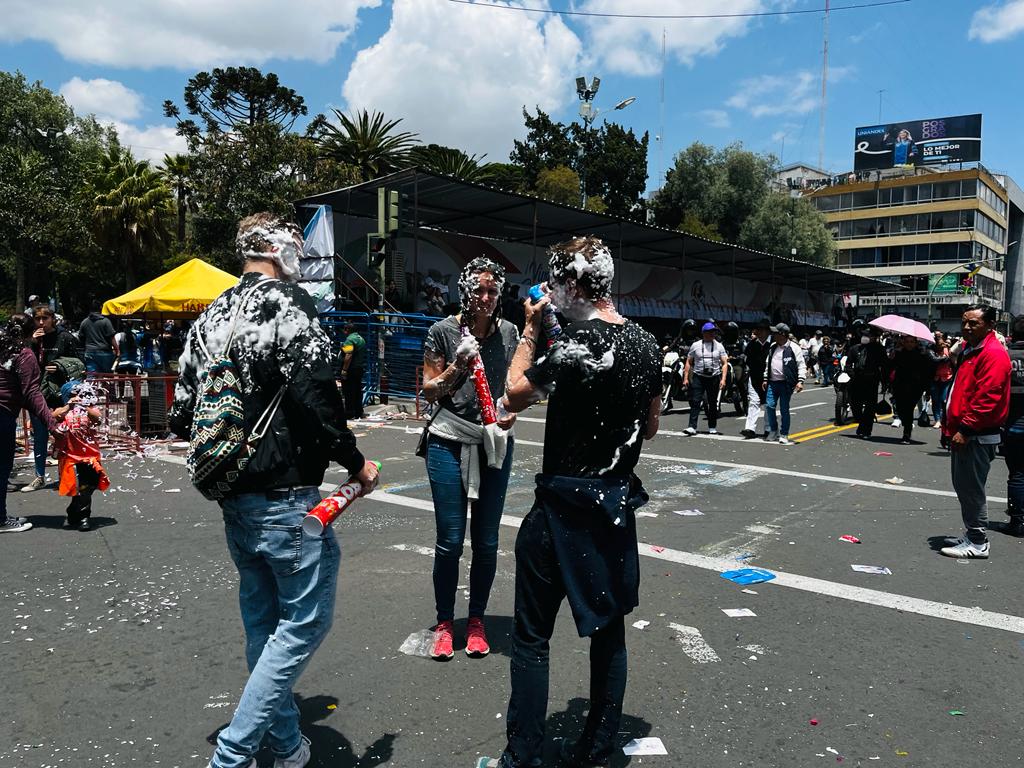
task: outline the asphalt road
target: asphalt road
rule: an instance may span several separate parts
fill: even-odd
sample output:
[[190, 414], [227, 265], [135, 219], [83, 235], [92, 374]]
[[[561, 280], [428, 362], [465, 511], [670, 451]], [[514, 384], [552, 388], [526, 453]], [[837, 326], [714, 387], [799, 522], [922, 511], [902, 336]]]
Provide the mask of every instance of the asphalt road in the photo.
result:
[[[685, 415], [666, 416], [662, 434], [647, 444], [638, 472], [653, 497], [638, 521], [642, 558], [641, 605], [628, 620], [650, 622], [642, 629], [628, 627], [630, 673], [621, 738], [660, 737], [668, 756], [617, 756], [612, 765], [691, 766], [954, 766], [1019, 764], [1024, 740], [1012, 714], [1022, 697], [1024, 615], [1019, 588], [1024, 542], [993, 532], [992, 559], [959, 563], [933, 552], [935, 537], [958, 533], [960, 520], [937, 430], [916, 429], [921, 445], [899, 446], [897, 430], [880, 423], [870, 443], [828, 429], [833, 392], [814, 387], [794, 399], [794, 432], [811, 436], [793, 448], [736, 439], [743, 422], [725, 416], [722, 437], [681, 437]], [[52, 490], [8, 496], [12, 512], [32, 519], [33, 531], [0, 537], [5, 599], [0, 604], [0, 768], [67, 766], [205, 766], [212, 751], [208, 740], [229, 718], [246, 678], [234, 569], [226, 552], [217, 509], [191, 490], [178, 456], [109, 459], [114, 488], [94, 504], [98, 528], [88, 533], [60, 529], [63, 504]], [[415, 655], [418, 637], [433, 623], [431, 564], [433, 521], [423, 463], [412, 454], [419, 430], [415, 422], [361, 423], [356, 430], [365, 454], [383, 460], [385, 486], [336, 523], [344, 555], [335, 625], [297, 687], [316, 766], [473, 766], [478, 756], [497, 754], [504, 742], [516, 524], [529, 509], [543, 444], [543, 408], [520, 419], [488, 626], [494, 654], [478, 661], [459, 654], [448, 664]], [[587, 641], [578, 639], [566, 609], [553, 639], [549, 742], [578, 730], [586, 713]], [[720, 571], [749, 565], [777, 573], [773, 582], [745, 587], [720, 578]], [[1000, 461], [990, 477], [991, 517], [1003, 520], [1006, 472]], [[892, 575], [854, 572], [852, 564], [884, 566]], [[466, 599], [461, 596], [457, 629], [460, 647]], [[722, 611], [745, 608], [757, 615], [733, 618]], [[844, 533], [861, 538], [861, 545], [841, 542]]]

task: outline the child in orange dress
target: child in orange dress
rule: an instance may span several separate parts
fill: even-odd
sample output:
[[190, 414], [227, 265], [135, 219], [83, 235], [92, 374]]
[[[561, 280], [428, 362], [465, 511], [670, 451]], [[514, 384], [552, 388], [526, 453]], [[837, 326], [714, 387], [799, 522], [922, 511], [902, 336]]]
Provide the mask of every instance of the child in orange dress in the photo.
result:
[[67, 512], [67, 525], [82, 531], [90, 530], [91, 505], [92, 497], [95, 490], [105, 491], [111, 484], [100, 462], [101, 458], [98, 435], [95, 427], [101, 420], [101, 413], [96, 406], [98, 399], [96, 390], [85, 381], [72, 387], [68, 404], [54, 410], [53, 415], [59, 425], [55, 437], [59, 466], [59, 495], [71, 497]]

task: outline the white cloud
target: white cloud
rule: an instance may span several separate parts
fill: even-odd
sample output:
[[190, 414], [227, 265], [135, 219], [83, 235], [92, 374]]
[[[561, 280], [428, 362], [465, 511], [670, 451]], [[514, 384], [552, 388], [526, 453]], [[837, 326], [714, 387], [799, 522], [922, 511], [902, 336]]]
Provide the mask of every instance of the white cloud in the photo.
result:
[[149, 125], [141, 127], [118, 121], [112, 121], [122, 145], [130, 148], [134, 157], [138, 159], [148, 159], [156, 165], [161, 163], [165, 154], [187, 153], [187, 143], [184, 137], [178, 136], [174, 127], [165, 125]]
[[969, 34], [969, 39], [988, 43], [1006, 40], [1024, 31], [1024, 0], [1009, 0], [1005, 3], [988, 5], [976, 11], [972, 18]]
[[46, 0], [0, 0], [0, 41], [38, 40], [50, 43], [69, 61], [128, 67], [169, 66], [188, 70], [219, 65], [260, 64], [272, 58], [310, 60], [322, 63], [332, 58], [339, 44], [352, 33], [360, 9], [380, 6], [382, 0], [292, 0], [286, 5], [276, 0], [217, 0], [213, 2], [150, 0]]
[[[736, 93], [725, 102], [728, 106], [746, 111], [755, 118], [784, 115], [801, 115], [812, 111], [820, 105], [820, 75], [809, 70], [802, 70], [790, 75], [762, 75], [742, 81]], [[835, 83], [847, 77], [853, 70], [848, 67], [833, 67], [829, 73], [829, 84]]]
[[[661, 71], [662, 30], [665, 30], [666, 54], [689, 66], [697, 57], [714, 54], [722, 49], [728, 38], [744, 35], [753, 19], [749, 17], [702, 19], [652, 19], [593, 17], [581, 17], [587, 32], [587, 48], [606, 71], [634, 75], [654, 75]], [[779, 5], [771, 0], [690, 0], [684, 4], [670, 4], [660, 0], [586, 0], [578, 10], [594, 13], [651, 15], [677, 13], [694, 15], [724, 13], [753, 13]]]
[[514, 139], [524, 135], [522, 106], [553, 111], [575, 98], [574, 81], [582, 43], [558, 17], [480, 8], [430, 0], [394, 0], [391, 26], [376, 44], [359, 52], [341, 89], [349, 110], [365, 109], [382, 111], [389, 118], [405, 118], [400, 128], [418, 133], [423, 141], [453, 145], [471, 153], [487, 153], [490, 161], [506, 161]]
[[98, 78], [86, 81], [76, 76], [61, 86], [59, 92], [79, 115], [93, 114], [117, 119], [128, 120], [138, 117], [142, 104], [141, 95], [117, 81]]
[[723, 129], [731, 127], [731, 121], [728, 112], [718, 109], [706, 109], [698, 112], [698, 116], [708, 127]]

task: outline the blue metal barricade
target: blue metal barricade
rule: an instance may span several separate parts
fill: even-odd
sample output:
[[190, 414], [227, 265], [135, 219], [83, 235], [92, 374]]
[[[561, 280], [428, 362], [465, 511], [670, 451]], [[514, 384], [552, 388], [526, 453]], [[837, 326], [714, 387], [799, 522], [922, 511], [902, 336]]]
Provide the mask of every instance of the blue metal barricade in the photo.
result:
[[397, 313], [324, 312], [320, 314], [320, 322], [330, 337], [340, 366], [340, 349], [344, 336], [341, 328], [349, 321], [366, 342], [366, 361], [363, 392], [364, 404], [374, 401], [380, 402], [390, 397], [415, 399], [418, 384], [416, 369], [422, 365], [424, 340], [430, 327], [441, 318], [419, 314]]

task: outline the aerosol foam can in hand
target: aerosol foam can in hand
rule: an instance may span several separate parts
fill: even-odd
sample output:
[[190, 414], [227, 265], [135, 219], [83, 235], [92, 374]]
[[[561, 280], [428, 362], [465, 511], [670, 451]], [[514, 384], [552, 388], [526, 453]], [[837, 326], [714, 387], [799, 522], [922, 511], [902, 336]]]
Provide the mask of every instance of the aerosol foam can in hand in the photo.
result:
[[[480, 355], [476, 354], [469, 365], [481, 411], [482, 423], [486, 426], [497, 422], [497, 413], [494, 402], [486, 376], [486, 372]], [[465, 337], [470, 333], [467, 327], [463, 326], [461, 334]]]
[[[303, 519], [302, 526], [303, 532], [310, 536], [318, 536], [351, 505], [354, 500], [358, 498], [362, 488], [360, 481], [352, 477], [319, 502]], [[381, 467], [381, 462], [373, 462], [379, 471]]]
[[[557, 318], [555, 310], [549, 302], [542, 310], [542, 326], [546, 341], [546, 345], [550, 347], [562, 332], [562, 330]], [[544, 298], [546, 294], [541, 283], [531, 287], [528, 293], [531, 302], [535, 303]]]

